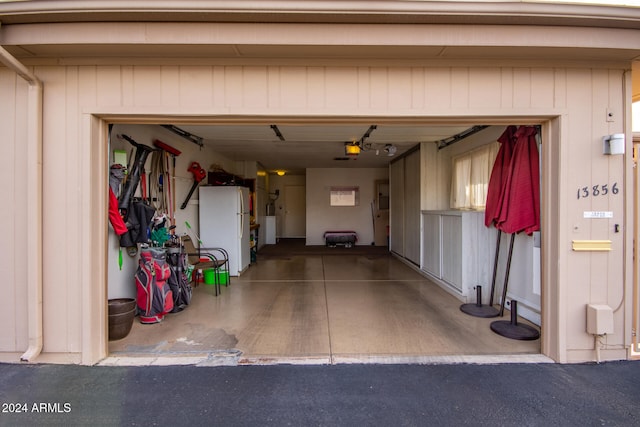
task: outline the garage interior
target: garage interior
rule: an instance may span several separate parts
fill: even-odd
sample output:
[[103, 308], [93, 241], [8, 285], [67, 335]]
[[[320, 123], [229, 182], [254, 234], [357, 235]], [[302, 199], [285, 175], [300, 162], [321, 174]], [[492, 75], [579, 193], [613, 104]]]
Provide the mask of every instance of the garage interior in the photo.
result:
[[[262, 245], [257, 252], [257, 258], [243, 274], [231, 278], [229, 286], [222, 286], [220, 295], [215, 296], [215, 286], [201, 284], [193, 289], [192, 303], [180, 313], [168, 314], [162, 322], [146, 326], [136, 320], [127, 338], [109, 342], [109, 356], [103, 364], [134, 363], [152, 364], [165, 357], [190, 363], [233, 364], [280, 363], [396, 363], [462, 360], [513, 361], [548, 361], [541, 353], [540, 340], [514, 340], [496, 334], [489, 327], [494, 320], [509, 320], [509, 310], [500, 318], [480, 318], [467, 315], [460, 310], [461, 301], [420, 271], [420, 266], [389, 250], [389, 246], [362, 242], [350, 248], [311, 244], [304, 237], [279, 235], [276, 245]], [[290, 175], [304, 175], [307, 168], [389, 168], [389, 164], [425, 141], [446, 147], [451, 144], [465, 145], [465, 137], [487, 128], [466, 123], [441, 125], [394, 124], [380, 125], [343, 123], [321, 124], [295, 123], [273, 125], [243, 124], [179, 125], [179, 129], [206, 150], [212, 150], [236, 162], [254, 161], [270, 175], [282, 171]], [[357, 143], [362, 149], [358, 156], [347, 155], [344, 146]], [[540, 327], [520, 317], [519, 322]]]

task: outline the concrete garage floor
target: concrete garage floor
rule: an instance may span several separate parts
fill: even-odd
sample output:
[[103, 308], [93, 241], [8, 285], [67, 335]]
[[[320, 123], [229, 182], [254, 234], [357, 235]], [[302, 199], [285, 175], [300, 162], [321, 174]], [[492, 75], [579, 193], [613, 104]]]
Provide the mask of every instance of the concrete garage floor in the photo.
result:
[[[460, 312], [458, 300], [380, 247], [356, 246], [352, 248], [306, 247], [295, 241], [262, 248], [257, 261], [241, 277], [233, 277], [229, 287], [222, 287], [222, 294], [216, 297], [213, 286], [201, 285], [195, 288], [191, 305], [183, 312], [166, 316], [163, 322], [155, 325], [141, 325], [136, 318], [131, 332], [125, 339], [109, 342], [110, 357], [101, 364], [191, 364], [216, 365], [294, 363], [315, 364], [350, 363], [548, 362], [540, 353], [540, 341], [521, 341], [505, 338], [492, 332], [489, 326], [494, 319], [475, 318]], [[502, 320], [510, 319], [507, 310]]]

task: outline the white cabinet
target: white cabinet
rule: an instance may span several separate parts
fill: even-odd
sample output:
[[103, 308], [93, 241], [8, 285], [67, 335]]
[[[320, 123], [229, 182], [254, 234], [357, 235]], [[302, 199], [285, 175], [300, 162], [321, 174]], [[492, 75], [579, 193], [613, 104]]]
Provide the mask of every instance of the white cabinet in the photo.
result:
[[463, 272], [465, 264], [469, 261], [469, 256], [472, 256], [467, 252], [463, 251], [462, 232], [462, 216], [454, 215], [440, 215], [440, 224], [442, 232], [441, 245], [441, 278], [460, 292], [466, 294], [463, 281]]
[[258, 251], [266, 244], [276, 244], [276, 216], [260, 216], [258, 219], [260, 224], [259, 233], [259, 242]]
[[276, 244], [276, 216], [264, 216], [265, 228], [265, 244]]
[[422, 250], [421, 269], [438, 282], [466, 302], [475, 301], [475, 294], [474, 287], [480, 284], [483, 288], [483, 295], [489, 295], [495, 248], [495, 236], [491, 237], [495, 230], [486, 228], [484, 224], [484, 212], [442, 211], [422, 211]]
[[416, 150], [393, 161], [390, 166], [390, 218], [390, 250], [416, 265], [420, 263], [420, 218], [421, 186], [420, 151]]
[[422, 217], [423, 221], [422, 227], [423, 229], [423, 247], [421, 268], [436, 277], [441, 278], [441, 251], [441, 240], [442, 236], [441, 229], [441, 215], [433, 213], [423, 213]]

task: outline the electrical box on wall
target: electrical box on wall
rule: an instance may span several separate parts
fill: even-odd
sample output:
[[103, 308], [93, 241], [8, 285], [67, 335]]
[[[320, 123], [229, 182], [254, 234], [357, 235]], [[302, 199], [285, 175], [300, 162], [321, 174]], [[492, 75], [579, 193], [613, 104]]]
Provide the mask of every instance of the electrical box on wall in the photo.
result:
[[614, 134], [612, 135], [608, 135], [603, 137], [603, 154], [608, 155], [617, 155], [625, 153], [625, 134]]
[[591, 304], [587, 306], [587, 333], [594, 335], [599, 335], [612, 334], [614, 330], [613, 313], [612, 308], [606, 305]]

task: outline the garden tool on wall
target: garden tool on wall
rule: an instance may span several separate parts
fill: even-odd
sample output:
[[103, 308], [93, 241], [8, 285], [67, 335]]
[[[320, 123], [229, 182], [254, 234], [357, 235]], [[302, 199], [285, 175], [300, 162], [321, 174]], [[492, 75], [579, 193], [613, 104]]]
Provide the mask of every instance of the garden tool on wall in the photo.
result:
[[202, 245], [202, 241], [199, 236], [192, 228], [188, 221], [185, 221], [186, 228], [192, 233], [194, 234], [199, 245], [200, 246]]
[[176, 159], [181, 153], [181, 151], [157, 139], [153, 141], [154, 146], [164, 151], [169, 156], [172, 158], [172, 169], [169, 169], [168, 158], [167, 161], [166, 170], [171, 172], [166, 173], [165, 185], [167, 186], [167, 193], [169, 198], [167, 205], [169, 212], [169, 216], [172, 224], [175, 225], [175, 221], [174, 214], [176, 206], [175, 205], [175, 179]]
[[124, 168], [119, 164], [114, 164], [110, 167], [109, 188], [109, 219], [115, 233], [120, 236], [128, 231], [128, 228], [121, 216], [116, 195], [118, 193], [120, 184], [124, 176]]
[[188, 171], [192, 173], [194, 177], [194, 182], [186, 198], [181, 206], [181, 209], [185, 209], [193, 193], [198, 186], [201, 181], [207, 176], [207, 172], [196, 162], [192, 162], [188, 169]]
[[[117, 197], [120, 191], [121, 183], [125, 176], [125, 171], [123, 166], [119, 163], [115, 163], [110, 166], [109, 183], [109, 204], [108, 208], [109, 212], [109, 219], [112, 226], [117, 235], [120, 236], [129, 230], [120, 214], [119, 205]], [[122, 248], [119, 246], [118, 259], [118, 264], [119, 270], [122, 270], [123, 263]], [[111, 146], [111, 132], [114, 124], [108, 124], [108, 142], [110, 148]]]
[[141, 175], [144, 171], [144, 167], [149, 154], [157, 150], [146, 145], [138, 143], [127, 135], [122, 134], [117, 137], [125, 140], [135, 147], [134, 161], [127, 175], [123, 190], [118, 200], [118, 206], [127, 226], [128, 231], [121, 236], [120, 241], [120, 247], [127, 247], [127, 253], [131, 256], [137, 255], [137, 243], [148, 243], [147, 227], [155, 212], [153, 208], [141, 202], [133, 203], [133, 198], [139, 184]]
[[128, 216], [130, 205], [141, 178], [141, 174], [144, 173], [144, 168], [148, 155], [155, 150], [155, 149], [143, 144], [138, 143], [130, 137], [121, 133], [118, 138], [126, 140], [135, 147], [135, 158], [131, 170], [128, 171], [127, 178], [122, 192], [118, 200], [119, 208], [124, 214], [125, 222]]

